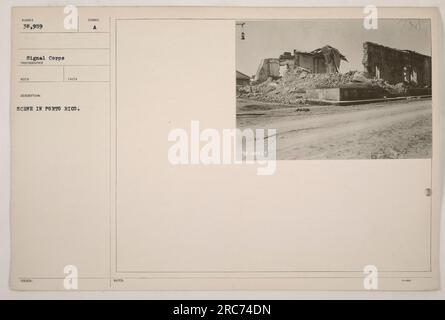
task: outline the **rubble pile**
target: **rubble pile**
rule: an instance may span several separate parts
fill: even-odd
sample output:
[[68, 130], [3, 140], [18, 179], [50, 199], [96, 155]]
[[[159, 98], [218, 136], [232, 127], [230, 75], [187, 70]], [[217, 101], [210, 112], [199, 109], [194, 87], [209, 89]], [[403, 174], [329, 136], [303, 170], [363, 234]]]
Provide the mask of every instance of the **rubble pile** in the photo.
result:
[[371, 79], [367, 77], [366, 73], [358, 71], [350, 71], [346, 73], [311, 73], [308, 69], [297, 67], [287, 71], [280, 79], [274, 80], [271, 78], [261, 83], [242, 87], [238, 89], [237, 96], [241, 98], [246, 98], [256, 100], [286, 104], [305, 104], [305, 93], [307, 89], [356, 86], [375, 88], [379, 88], [389, 95], [395, 95], [403, 93], [406, 89], [405, 84], [401, 83], [394, 85], [389, 84], [381, 79]]

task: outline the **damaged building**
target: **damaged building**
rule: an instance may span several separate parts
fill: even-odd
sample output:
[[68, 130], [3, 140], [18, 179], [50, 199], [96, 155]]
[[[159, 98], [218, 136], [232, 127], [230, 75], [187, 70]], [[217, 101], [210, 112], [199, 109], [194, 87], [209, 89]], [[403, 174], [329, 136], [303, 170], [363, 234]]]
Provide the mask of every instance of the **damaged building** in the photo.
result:
[[250, 84], [250, 77], [247, 75], [237, 70], [236, 73], [236, 86], [245, 86]]
[[409, 83], [418, 86], [427, 87], [431, 87], [431, 57], [409, 50], [404, 50], [396, 49], [370, 42], [363, 43], [363, 62], [364, 68], [370, 77], [384, 80], [391, 84], [404, 83]]
[[280, 77], [280, 63], [279, 59], [275, 58], [265, 58], [267, 59], [262, 59], [258, 68], [255, 76], [254, 81], [259, 83], [265, 81], [269, 78], [276, 79]]
[[286, 52], [279, 57], [280, 65], [284, 67], [282, 70], [286, 70], [288, 68], [293, 68], [297, 66], [307, 69], [313, 73], [338, 73], [340, 66], [340, 61], [342, 60], [347, 61], [346, 57], [340, 53], [338, 49], [332, 47], [327, 45], [321, 48], [314, 50], [310, 52], [305, 52], [294, 50], [293, 54]]
[[285, 52], [278, 58], [268, 58], [262, 60], [258, 68], [255, 78], [256, 83], [265, 81], [269, 78], [276, 79], [282, 76], [287, 70], [296, 68], [297, 67], [302, 67], [313, 73], [337, 73], [339, 70], [341, 60], [347, 61], [346, 57], [339, 52], [339, 50], [327, 45], [324, 47], [308, 52], [294, 50], [293, 53], [289, 52]]

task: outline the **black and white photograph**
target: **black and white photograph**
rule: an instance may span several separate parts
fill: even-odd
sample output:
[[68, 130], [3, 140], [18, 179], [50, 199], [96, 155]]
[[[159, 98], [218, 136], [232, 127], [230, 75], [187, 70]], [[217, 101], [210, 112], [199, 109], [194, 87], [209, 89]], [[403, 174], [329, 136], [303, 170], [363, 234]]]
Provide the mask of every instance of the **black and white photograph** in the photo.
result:
[[238, 129], [276, 129], [276, 160], [345, 159], [430, 159], [432, 152], [432, 83], [431, 24], [429, 19], [379, 19], [376, 28], [366, 28], [362, 19], [341, 19], [337, 20], [317, 19], [318, 20], [268, 21], [236, 21], [236, 120]]
[[[0, 158], [0, 300], [113, 300], [143, 299], [157, 301], [145, 309], [150, 319], [285, 319], [301, 309], [292, 300], [445, 299], [444, 175], [444, 73], [445, 5], [436, 0], [370, 1], [267, 1], [213, 2], [203, 0], [161, 4], [146, 0], [139, 0], [133, 5], [115, 0], [87, 1], [1, 0], [0, 5], [3, 66], [0, 97]], [[332, 306], [320, 309], [332, 313]]]

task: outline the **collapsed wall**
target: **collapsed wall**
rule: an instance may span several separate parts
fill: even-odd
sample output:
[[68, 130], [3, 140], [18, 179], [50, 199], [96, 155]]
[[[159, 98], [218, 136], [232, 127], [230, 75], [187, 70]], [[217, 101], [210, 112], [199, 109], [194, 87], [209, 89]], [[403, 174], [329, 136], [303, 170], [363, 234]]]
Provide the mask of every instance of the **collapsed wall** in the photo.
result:
[[[347, 88], [349, 93], [354, 88], [358, 88], [362, 91], [369, 91], [383, 97], [396, 97], [412, 95], [414, 96], [431, 95], [431, 57], [413, 51], [394, 49], [366, 41], [363, 45], [364, 50], [363, 61], [365, 72], [351, 71], [345, 73], [333, 72], [338, 69], [339, 61], [347, 59], [339, 53], [337, 49], [327, 46], [310, 52], [308, 56], [311, 58], [305, 67], [300, 55], [308, 55], [294, 50], [294, 54], [286, 52], [277, 59], [272, 58], [262, 60], [255, 78], [253, 85], [237, 87], [237, 97], [268, 102], [273, 102], [285, 104], [299, 104], [307, 102], [307, 90], [331, 88]], [[314, 57], [321, 57], [324, 64], [332, 63], [333, 69], [329, 70], [314, 67]], [[331, 58], [325, 60], [324, 56], [320, 56], [323, 52], [336, 53], [333, 63]]]
[[366, 41], [363, 45], [363, 63], [365, 70], [370, 77], [384, 80], [391, 84], [404, 83], [409, 83], [416, 86], [431, 87], [431, 57], [409, 50], [401, 50], [392, 48]]
[[[410, 94], [415, 95], [420, 94], [410, 92], [411, 89], [403, 83], [392, 85], [382, 79], [377, 79], [369, 78], [366, 73], [358, 71], [351, 71], [344, 73], [313, 73], [306, 68], [296, 67], [287, 71], [281, 78], [274, 80], [270, 78], [266, 81], [256, 84], [237, 88], [237, 97], [267, 102], [271, 102], [283, 104], [304, 104], [309, 97], [307, 95], [308, 90], [314, 89], [333, 88], [357, 88], [368, 89], [374, 93], [378, 93], [380, 96], [393, 97], [402, 96]], [[421, 93], [421, 95], [429, 94], [431, 93]], [[420, 90], [424, 90], [424, 88], [416, 88]]]
[[280, 77], [280, 66], [279, 59], [273, 58], [265, 58], [267, 59], [262, 59], [256, 73], [254, 81], [258, 82], [262, 82], [266, 81], [269, 77], [276, 79]]
[[271, 78], [274, 80], [283, 76], [287, 71], [298, 67], [306, 69], [313, 73], [337, 73], [339, 70], [341, 60], [348, 61], [345, 56], [340, 53], [339, 50], [327, 45], [325, 46], [314, 50], [310, 52], [305, 52], [294, 50], [293, 53], [289, 52], [285, 52], [278, 57], [280, 58], [270, 58], [262, 59], [259, 65], [254, 79], [256, 83], [261, 83]]

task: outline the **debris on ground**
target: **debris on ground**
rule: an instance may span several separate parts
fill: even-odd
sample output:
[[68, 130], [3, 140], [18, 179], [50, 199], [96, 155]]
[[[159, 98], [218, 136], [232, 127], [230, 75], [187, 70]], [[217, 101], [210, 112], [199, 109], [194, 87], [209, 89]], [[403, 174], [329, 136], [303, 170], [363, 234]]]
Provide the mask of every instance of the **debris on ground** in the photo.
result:
[[280, 79], [274, 80], [270, 78], [262, 83], [239, 87], [237, 90], [237, 97], [261, 101], [295, 105], [296, 104], [306, 104], [305, 94], [307, 89], [341, 87], [365, 87], [382, 89], [388, 96], [400, 95], [406, 93], [408, 87], [406, 83], [401, 83], [394, 85], [389, 84], [382, 79], [370, 79], [365, 72], [357, 71], [351, 71], [344, 73], [312, 73], [307, 69], [300, 67], [296, 67], [287, 71]]

